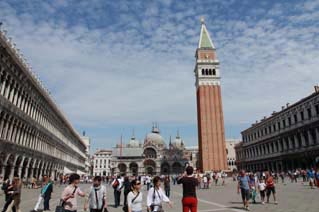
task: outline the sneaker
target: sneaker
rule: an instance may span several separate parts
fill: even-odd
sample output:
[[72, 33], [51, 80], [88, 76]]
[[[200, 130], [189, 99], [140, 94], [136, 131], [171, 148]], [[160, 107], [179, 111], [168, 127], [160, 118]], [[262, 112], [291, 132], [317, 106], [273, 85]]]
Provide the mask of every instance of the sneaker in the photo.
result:
[[265, 205], [265, 202], [262, 202], [263, 205]]
[[249, 211], [250, 211], [250, 209], [247, 205], [246, 210]]
[[275, 200], [274, 204], [278, 205], [278, 202], [276, 201]]

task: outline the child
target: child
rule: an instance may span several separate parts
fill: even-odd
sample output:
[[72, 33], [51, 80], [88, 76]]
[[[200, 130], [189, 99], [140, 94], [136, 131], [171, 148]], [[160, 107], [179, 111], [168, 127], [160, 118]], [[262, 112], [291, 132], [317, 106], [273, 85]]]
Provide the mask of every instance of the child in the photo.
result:
[[265, 204], [264, 199], [265, 199], [265, 195], [266, 185], [263, 179], [261, 177], [258, 184], [258, 189], [260, 192], [260, 193], [262, 204]]

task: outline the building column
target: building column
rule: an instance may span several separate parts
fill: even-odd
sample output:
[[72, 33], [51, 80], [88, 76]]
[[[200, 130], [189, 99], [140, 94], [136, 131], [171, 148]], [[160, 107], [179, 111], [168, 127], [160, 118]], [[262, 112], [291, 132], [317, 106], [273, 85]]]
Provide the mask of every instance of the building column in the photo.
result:
[[293, 149], [294, 146], [293, 143], [294, 142], [292, 137], [290, 136], [289, 135], [286, 139], [288, 140], [288, 145], [287, 149], [289, 150]]
[[314, 140], [311, 133], [310, 129], [308, 130], [307, 131], [309, 143], [310, 146], [314, 144]]
[[317, 139], [313, 142], [316, 144], [318, 144], [319, 142], [319, 128], [315, 128], [316, 138]]
[[26, 180], [29, 181], [29, 177], [28, 179], [29, 174], [29, 170], [30, 166], [31, 158], [28, 158], [28, 163], [27, 163], [25, 172]]
[[300, 132], [301, 139], [302, 143], [302, 147], [306, 147], [306, 140], [304, 135], [303, 132]]
[[17, 160], [19, 156], [17, 155], [16, 155], [12, 164], [12, 166], [10, 172], [9, 179], [11, 179], [12, 180], [14, 176], [14, 172], [16, 165]]
[[295, 144], [295, 148], [298, 149], [299, 148], [299, 144], [297, 135], [295, 134], [294, 133], [293, 138]]

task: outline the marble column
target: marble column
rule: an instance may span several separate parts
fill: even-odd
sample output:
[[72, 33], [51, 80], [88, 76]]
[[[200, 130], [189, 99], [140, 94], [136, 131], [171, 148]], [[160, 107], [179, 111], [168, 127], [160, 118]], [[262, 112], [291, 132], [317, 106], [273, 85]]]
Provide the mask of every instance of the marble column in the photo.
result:
[[310, 146], [314, 144], [314, 140], [310, 130], [307, 130], [309, 144]]

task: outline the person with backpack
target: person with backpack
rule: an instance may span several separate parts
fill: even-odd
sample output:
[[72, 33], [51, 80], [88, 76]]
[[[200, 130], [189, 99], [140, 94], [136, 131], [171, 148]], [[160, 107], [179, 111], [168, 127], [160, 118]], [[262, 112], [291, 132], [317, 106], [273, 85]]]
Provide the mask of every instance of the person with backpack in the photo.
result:
[[250, 189], [249, 178], [246, 174], [244, 170], [241, 170], [240, 175], [238, 178], [238, 180], [237, 193], [239, 194], [241, 193], [243, 204], [244, 204], [244, 208], [248, 211], [250, 210], [249, 207]]
[[120, 206], [120, 201], [121, 191], [123, 187], [123, 181], [120, 176], [117, 176], [113, 181], [111, 184], [114, 190], [114, 202], [115, 200], [114, 208], [118, 208], [116, 207]]
[[128, 193], [127, 198], [127, 212], [142, 212], [142, 208], [143, 196], [141, 192], [140, 193], [141, 186], [141, 182], [138, 180], [133, 180], [131, 183], [131, 191]]
[[62, 202], [63, 202], [62, 205], [64, 209], [64, 212], [77, 212], [77, 198], [78, 196], [83, 197], [85, 197], [85, 193], [81, 191], [81, 190], [78, 186], [80, 181], [80, 177], [78, 174], [74, 173], [75, 174], [71, 174], [69, 178], [69, 185], [66, 187], [64, 189], [61, 196]]
[[149, 189], [147, 197], [147, 210], [150, 212], [162, 212], [164, 211], [162, 207], [162, 202], [166, 202], [172, 209], [172, 204], [168, 197], [165, 194], [162, 188], [161, 187], [161, 180], [159, 176], [155, 176], [153, 180], [153, 187]]
[[42, 201], [43, 199], [44, 201], [44, 211], [50, 211], [49, 202], [51, 198], [51, 194], [53, 191], [53, 185], [51, 181], [50, 183], [50, 178], [46, 175], [44, 175], [43, 178], [43, 186], [40, 193], [38, 200], [35, 206], [33, 211], [38, 211], [38, 209]]
[[85, 201], [84, 210], [85, 212], [89, 207], [90, 212], [102, 212], [103, 210], [107, 208], [106, 199], [106, 188], [105, 186], [101, 184], [102, 180], [101, 176], [95, 176], [93, 180], [93, 184], [90, 190], [88, 197], [89, 198]]

